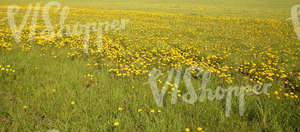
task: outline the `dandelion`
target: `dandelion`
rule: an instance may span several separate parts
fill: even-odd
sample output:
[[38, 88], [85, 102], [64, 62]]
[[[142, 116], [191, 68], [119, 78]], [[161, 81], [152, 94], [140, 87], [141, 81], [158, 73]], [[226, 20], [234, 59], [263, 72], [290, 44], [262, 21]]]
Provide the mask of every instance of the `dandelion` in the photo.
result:
[[161, 113], [161, 110], [160, 109], [156, 112]]
[[286, 97], [290, 95], [287, 93], [285, 93], [284, 96], [286, 96]]
[[156, 111], [153, 109], [149, 112], [154, 113]]
[[185, 128], [185, 132], [190, 132], [190, 128]]
[[24, 105], [23, 108], [26, 109], [29, 107], [26, 105]]
[[55, 93], [56, 91], [56, 89], [52, 89], [52, 92]]
[[75, 103], [75, 101], [71, 101], [71, 104], [74, 105]]
[[119, 122], [114, 122], [113, 125], [117, 127], [118, 125], [119, 127]]
[[142, 109], [138, 109], [138, 112], [142, 112]]
[[275, 91], [274, 94], [277, 95], [280, 93], [277, 91]]
[[118, 107], [118, 110], [121, 111], [124, 109], [122, 107]]
[[202, 131], [202, 129], [203, 128], [199, 127], [198, 126], [197, 131]]
[[276, 96], [276, 99], [280, 100], [280, 96]]

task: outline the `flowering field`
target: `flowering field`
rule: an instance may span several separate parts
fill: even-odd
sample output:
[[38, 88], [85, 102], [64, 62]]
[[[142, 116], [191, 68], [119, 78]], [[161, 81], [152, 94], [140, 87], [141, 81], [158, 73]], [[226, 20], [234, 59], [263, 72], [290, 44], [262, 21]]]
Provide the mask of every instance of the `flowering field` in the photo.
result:
[[[74, 2], [68, 1], [60, 1], [61, 7], [57, 11], [54, 6], [47, 10], [49, 18], [45, 14], [47, 2], [27, 1], [20, 2], [14, 1], [0, 2], [0, 66], [0, 131], [45, 131], [49, 130], [68, 131], [207, 131], [300, 131], [300, 124], [300, 93], [300, 42], [297, 38], [294, 27], [292, 22], [286, 19], [290, 17], [290, 9], [296, 1], [261, 1], [256, 0], [252, 2], [241, 1], [236, 8], [233, 0], [223, 3], [224, 7], [218, 5], [219, 0], [213, 2], [205, 1], [203, 3], [192, 0], [185, 1], [169, 0], [164, 2], [143, 0], [139, 2], [122, 0], [116, 1], [98, 1], [82, 2], [78, 0]], [[207, 84], [207, 88], [211, 89], [206, 98], [200, 98], [204, 78], [199, 75], [199, 69], [192, 69], [189, 81], [184, 80], [168, 79], [173, 71], [186, 71], [190, 67], [200, 67], [209, 72], [211, 77]], [[227, 116], [228, 101], [222, 98], [218, 99], [216, 89], [247, 86], [264, 86], [271, 83], [263, 93], [260, 88], [252, 89], [248, 87], [232, 97], [231, 110]], [[161, 91], [165, 91], [163, 107], [157, 104], [152, 87], [154, 85], [148, 83], [154, 75], [153, 69], [159, 69], [161, 73], [155, 79], [155, 85]], [[190, 87], [197, 88], [198, 102], [187, 103], [185, 95], [190, 91]], [[64, 6], [70, 6], [69, 11], [63, 9]], [[245, 110], [241, 116], [241, 107]], [[177, 103], [173, 102], [175, 94]], [[11, 7], [12, 3], [19, 7]], [[178, 78], [184, 78], [182, 73]], [[242, 98], [245, 104], [241, 105]], [[31, 3], [32, 7], [27, 5]]]

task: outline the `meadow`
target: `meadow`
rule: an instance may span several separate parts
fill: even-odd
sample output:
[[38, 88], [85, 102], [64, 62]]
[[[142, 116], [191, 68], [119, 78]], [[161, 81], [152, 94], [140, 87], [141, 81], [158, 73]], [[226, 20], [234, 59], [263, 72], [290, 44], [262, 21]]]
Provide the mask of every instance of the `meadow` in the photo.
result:
[[[97, 42], [98, 33], [90, 31], [89, 48], [85, 47], [85, 34], [68, 34], [67, 28], [61, 35], [56, 35], [50, 39], [44, 38], [41, 34], [46, 27], [45, 22], [41, 14], [43, 6], [51, 1], [23, 0], [1, 0], [0, 5], [0, 59], [0, 132], [13, 131], [45, 131], [53, 129], [60, 131], [146, 131], [150, 132], [163, 131], [198, 131], [202, 132], [227, 131], [285, 131], [300, 131], [300, 102], [299, 98], [300, 86], [300, 42], [297, 38], [294, 27], [292, 22], [288, 20], [293, 5], [300, 4], [298, 0], [201, 0], [142, 0], [138, 1], [132, 0], [64, 0], [58, 1], [61, 5], [71, 7], [65, 22], [73, 33], [77, 23], [83, 24], [97, 22], [103, 23], [102, 45], [100, 51]], [[227, 88], [232, 86], [236, 87], [272, 84], [264, 94], [257, 94], [259, 90], [245, 89], [245, 93], [251, 94], [251, 96], [245, 95], [245, 111], [241, 117], [239, 110], [240, 100], [236, 95], [232, 96], [230, 116], [226, 116], [225, 112], [227, 103], [225, 99], [209, 99], [199, 100], [201, 90], [196, 90], [198, 101], [192, 104], [187, 103], [183, 98], [189, 90], [182, 74], [178, 83], [175, 78], [167, 79], [172, 69], [185, 71], [190, 67], [201, 67], [211, 72], [211, 77], [206, 86], [214, 91], [219, 87]], [[16, 41], [9, 22], [6, 18], [9, 5], [17, 5], [21, 8], [14, 16], [19, 28], [28, 8], [28, 4], [36, 4], [40, 2], [41, 8], [34, 7], [20, 35], [20, 43]], [[163, 107], [159, 107], [152, 92], [151, 87], [147, 82], [154, 76], [151, 72], [155, 68], [162, 72], [156, 82], [159, 90], [166, 91]], [[198, 71], [194, 69], [191, 73], [191, 82], [195, 90], [202, 86], [204, 78], [198, 75]], [[58, 33], [61, 18], [60, 11], [50, 10], [50, 20]], [[31, 39], [32, 24], [34, 16], [34, 11], [38, 12], [35, 28], [35, 38]], [[174, 92], [177, 98], [177, 104], [171, 104]]]

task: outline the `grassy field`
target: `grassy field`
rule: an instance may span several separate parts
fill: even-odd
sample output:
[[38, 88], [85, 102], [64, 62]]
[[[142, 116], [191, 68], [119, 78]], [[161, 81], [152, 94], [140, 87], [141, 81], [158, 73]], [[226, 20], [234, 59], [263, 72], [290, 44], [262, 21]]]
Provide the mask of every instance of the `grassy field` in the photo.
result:
[[[146, 131], [150, 132], [161, 131], [222, 131], [271, 131], [300, 131], [300, 101], [298, 97], [300, 90], [300, 42], [297, 38], [292, 22], [285, 19], [290, 17], [291, 7], [300, 2], [296, 0], [155, 0], [68, 0], [58, 1], [63, 6], [67, 6], [71, 8], [65, 23], [75, 27], [77, 21], [81, 24], [96, 22], [109, 22], [104, 26], [101, 50], [97, 51], [96, 32], [91, 33], [88, 53], [84, 53], [85, 35], [74, 35], [68, 36], [65, 31], [62, 36], [56, 36], [51, 39], [46, 39], [39, 35], [46, 27], [41, 15], [37, 16], [36, 35], [34, 40], [29, 39], [33, 15], [31, 14], [21, 35], [20, 42], [16, 42], [7, 19], [7, 9], [9, 5], [18, 5], [22, 8], [15, 16], [18, 28], [22, 21], [28, 5], [39, 3], [43, 6], [50, 1], [25, 0], [1, 0], [0, 5], [0, 34], [0, 131], [35, 131], [46, 131], [52, 129], [62, 131]], [[184, 95], [189, 92], [189, 85], [183, 77], [183, 73], [191, 66], [200, 66], [211, 73], [211, 78], [207, 84], [207, 88], [212, 89], [214, 93], [217, 87], [228, 88], [232, 86], [238, 87], [271, 84], [266, 93], [257, 94], [260, 90], [245, 89], [245, 110], [242, 117], [239, 112], [240, 100], [236, 95], [232, 96], [230, 116], [226, 116], [225, 112], [227, 103], [225, 98], [219, 100], [206, 98], [201, 101], [200, 96], [204, 91], [198, 90], [203, 84], [204, 77], [197, 75], [197, 70], [193, 71], [191, 81], [198, 97], [197, 102], [189, 105], [184, 99]], [[162, 70], [161, 76], [156, 80], [159, 90], [167, 89], [162, 108], [158, 106], [152, 93], [151, 86], [147, 83], [154, 75], [150, 73], [153, 68]], [[173, 69], [183, 69], [180, 82], [176, 83], [175, 74], [172, 80], [167, 81], [168, 75]], [[50, 15], [52, 25], [58, 26], [60, 18], [59, 12], [51, 11]], [[120, 21], [129, 20], [124, 28], [113, 27], [114, 20]], [[176, 104], [171, 104], [172, 96], [174, 92], [178, 100]]]

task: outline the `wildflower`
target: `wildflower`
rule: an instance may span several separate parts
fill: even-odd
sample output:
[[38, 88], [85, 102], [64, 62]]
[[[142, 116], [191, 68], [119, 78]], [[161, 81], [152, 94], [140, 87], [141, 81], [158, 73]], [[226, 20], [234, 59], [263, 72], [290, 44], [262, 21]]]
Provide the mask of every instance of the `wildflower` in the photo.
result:
[[160, 109], [156, 112], [161, 113], [161, 110]]
[[275, 91], [274, 94], [277, 95], [280, 93], [277, 91]]
[[56, 89], [52, 89], [53, 94], [55, 91], [56, 93]]
[[117, 127], [118, 125], [119, 127], [119, 122], [114, 122], [114, 124], [113, 125]]
[[186, 132], [190, 132], [190, 128], [185, 128], [185, 130]]
[[154, 113], [156, 111], [153, 109], [149, 112]]
[[124, 109], [122, 107], [118, 107], [118, 110], [121, 111]]
[[202, 131], [202, 129], [203, 128], [199, 127], [198, 126], [197, 131]]
[[71, 101], [71, 104], [74, 105], [75, 103], [75, 101]]
[[280, 96], [276, 96], [276, 99], [280, 100]]
[[286, 96], [286, 97], [290, 95], [287, 93], [285, 93], [284, 96]]
[[178, 94], [178, 97], [181, 97], [181, 94]]
[[138, 109], [138, 112], [142, 112], [142, 109]]
[[29, 107], [26, 105], [24, 105], [23, 108], [26, 109]]

